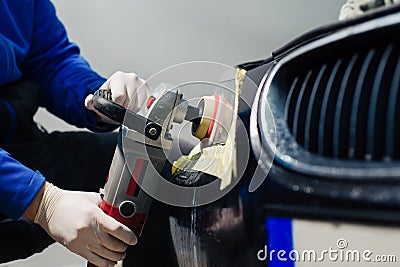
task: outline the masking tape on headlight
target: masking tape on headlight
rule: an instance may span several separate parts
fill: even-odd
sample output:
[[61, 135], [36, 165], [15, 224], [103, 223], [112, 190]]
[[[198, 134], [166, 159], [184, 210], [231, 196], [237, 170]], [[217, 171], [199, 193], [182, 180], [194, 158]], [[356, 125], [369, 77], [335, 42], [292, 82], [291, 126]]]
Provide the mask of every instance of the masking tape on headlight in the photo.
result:
[[[236, 151], [236, 130], [240, 95], [243, 82], [246, 75], [246, 71], [238, 68], [235, 77], [235, 95], [233, 104], [231, 105], [224, 103], [224, 110], [228, 105], [231, 112], [225, 111], [225, 116], [232, 116], [230, 125], [227, 136], [225, 143], [219, 143], [207, 147], [203, 147], [199, 144], [193, 148], [189, 155], [180, 157], [172, 166], [172, 174], [176, 175], [180, 173], [184, 170], [198, 171], [209, 174], [221, 179], [221, 184], [220, 189], [222, 190], [231, 184], [232, 178], [237, 176]], [[214, 116], [211, 107], [214, 106], [217, 100], [214, 96], [204, 97], [204, 113], [202, 119], [208, 118], [210, 119], [204, 122], [201, 129], [197, 129], [193, 134], [200, 139], [204, 138], [210, 126], [211, 120]]]

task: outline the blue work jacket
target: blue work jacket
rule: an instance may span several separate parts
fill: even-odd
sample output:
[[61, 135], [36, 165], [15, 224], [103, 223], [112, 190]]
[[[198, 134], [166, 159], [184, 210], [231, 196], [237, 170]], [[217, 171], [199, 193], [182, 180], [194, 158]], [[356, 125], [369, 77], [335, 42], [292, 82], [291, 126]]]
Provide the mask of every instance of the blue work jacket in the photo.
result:
[[[105, 80], [91, 69], [89, 65], [80, 54], [79, 48], [74, 44], [69, 42], [65, 29], [57, 17], [54, 7], [49, 0], [0, 0], [0, 86], [5, 84], [23, 79], [35, 80], [41, 87], [41, 105], [49, 111], [69, 123], [81, 127], [95, 128], [95, 121], [93, 112], [87, 110], [84, 105], [84, 100], [87, 95], [98, 89]], [[8, 153], [0, 148], [0, 212], [11, 218], [15, 219], [20, 217], [32, 201], [46, 180], [38, 171], [29, 169], [17, 161]]]

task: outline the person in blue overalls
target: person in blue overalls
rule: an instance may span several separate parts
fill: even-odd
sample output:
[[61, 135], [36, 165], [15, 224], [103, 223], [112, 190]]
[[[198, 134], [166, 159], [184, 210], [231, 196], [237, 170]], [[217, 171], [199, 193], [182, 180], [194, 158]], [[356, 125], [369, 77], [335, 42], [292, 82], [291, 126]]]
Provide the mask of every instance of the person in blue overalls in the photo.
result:
[[115, 262], [124, 258], [127, 246], [135, 244], [137, 240], [133, 232], [128, 228], [102, 212], [98, 207], [100, 200], [99, 194], [86, 191], [97, 191], [104, 183], [116, 143], [116, 133], [64, 132], [47, 133], [33, 121], [33, 116], [40, 105], [50, 112], [69, 123], [79, 127], [85, 127], [96, 132], [112, 131], [114, 127], [104, 122], [101, 116], [93, 112], [92, 97], [93, 92], [100, 88], [111, 89], [114, 101], [126, 107], [130, 101], [134, 103], [133, 107], [139, 108], [147, 97], [148, 89], [136, 90], [146, 82], [132, 73], [117, 72], [107, 80], [93, 71], [81, 55], [78, 47], [69, 41], [64, 27], [57, 17], [54, 7], [49, 0], [0, 0], [0, 237], [0, 263], [27, 257], [44, 249], [55, 240], [82, 257], [99, 266], [113, 266]]

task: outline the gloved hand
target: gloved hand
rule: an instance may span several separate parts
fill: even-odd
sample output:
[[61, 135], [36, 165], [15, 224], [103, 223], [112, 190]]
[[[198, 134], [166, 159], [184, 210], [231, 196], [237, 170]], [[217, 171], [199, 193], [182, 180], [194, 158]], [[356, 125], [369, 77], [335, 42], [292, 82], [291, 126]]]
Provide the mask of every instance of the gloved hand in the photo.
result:
[[383, 0], [385, 1], [379, 0], [347, 0], [347, 1], [342, 7], [340, 11], [339, 18], [339, 20], [349, 19], [354, 18], [361, 15], [370, 10], [383, 6], [388, 6], [394, 4], [400, 3], [400, 0]]
[[125, 251], [128, 245], [134, 245], [137, 241], [135, 234], [127, 227], [104, 213], [98, 206], [101, 201], [100, 195], [93, 193], [62, 190], [53, 185], [48, 183], [41, 201], [34, 221], [40, 225], [53, 239], [62, 244], [71, 251], [83, 257], [97, 266], [102, 267], [114, 266], [117, 262], [125, 257]]
[[[118, 104], [132, 111], [137, 112], [144, 104], [151, 95], [151, 91], [150, 87], [146, 83], [146, 81], [137, 76], [135, 73], [126, 73], [119, 71], [113, 74], [100, 88], [105, 89], [110, 89], [112, 94], [112, 100]], [[94, 111], [102, 118], [104, 122], [110, 122], [103, 115], [96, 111], [93, 105], [93, 95], [91, 94], [86, 97], [85, 102], [85, 106], [89, 109]]]

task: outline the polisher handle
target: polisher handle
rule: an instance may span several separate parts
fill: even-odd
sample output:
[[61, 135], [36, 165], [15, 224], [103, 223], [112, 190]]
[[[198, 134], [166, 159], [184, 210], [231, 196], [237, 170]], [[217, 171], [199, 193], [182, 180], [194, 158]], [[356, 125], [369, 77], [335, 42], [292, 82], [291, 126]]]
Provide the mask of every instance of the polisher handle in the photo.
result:
[[155, 122], [127, 109], [124, 107], [114, 102], [109, 99], [111, 97], [106, 93], [102, 91], [107, 89], [100, 89], [95, 92], [93, 99], [93, 105], [95, 109], [118, 125], [122, 124], [133, 130], [138, 132], [153, 140], [157, 140], [160, 135], [162, 130], [162, 126]]

